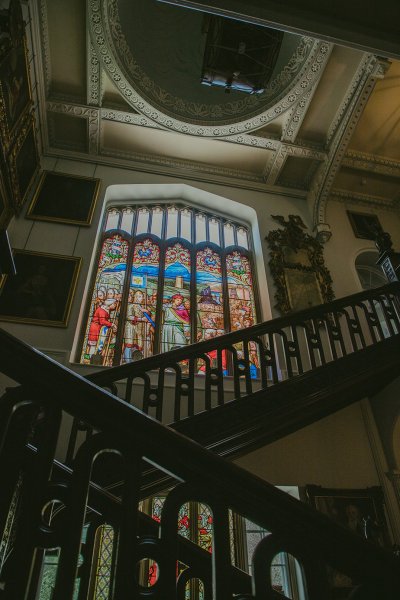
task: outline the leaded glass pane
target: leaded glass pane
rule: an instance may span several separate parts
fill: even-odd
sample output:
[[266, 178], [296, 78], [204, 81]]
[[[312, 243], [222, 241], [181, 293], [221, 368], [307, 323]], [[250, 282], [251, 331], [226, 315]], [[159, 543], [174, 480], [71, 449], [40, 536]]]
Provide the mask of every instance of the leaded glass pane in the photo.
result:
[[240, 227], [237, 230], [237, 244], [242, 247], [243, 247], [247, 250], [249, 246], [248, 243], [248, 236], [247, 232], [244, 228]]
[[124, 333], [123, 350], [121, 361], [123, 363], [129, 362], [153, 355], [156, 305], [158, 285], [160, 253], [159, 246], [150, 239], [145, 239], [135, 244], [133, 255]]
[[117, 329], [122, 292], [124, 283], [128, 250], [128, 242], [119, 235], [115, 235], [104, 240], [101, 252], [95, 283], [84, 341], [81, 363], [108, 366], [112, 366], [115, 349], [115, 336]]
[[166, 352], [175, 348], [188, 344], [190, 341], [190, 277], [191, 271], [190, 256], [190, 252], [179, 243], [167, 248], [165, 260], [164, 286], [163, 295], [163, 315], [161, 341], [161, 352]]
[[99, 542], [99, 549], [97, 558], [94, 595], [94, 600], [109, 600], [112, 561], [112, 557], [114, 536], [114, 529], [109, 525], [102, 525], [97, 531], [96, 536], [98, 536]]
[[166, 239], [174, 238], [178, 236], [178, 211], [176, 207], [173, 206], [168, 208], [167, 215], [167, 232]]
[[130, 207], [128, 207], [122, 210], [122, 217], [121, 222], [120, 229], [128, 233], [129, 234], [131, 234], [132, 230], [133, 221], [135, 213], [135, 211]]
[[192, 234], [191, 230], [192, 218], [192, 213], [193, 212], [188, 209], [183, 209], [181, 212], [181, 227], [180, 236], [190, 242], [192, 241]]
[[107, 215], [105, 227], [105, 231], [109, 231], [111, 230], [118, 229], [119, 219], [120, 215], [120, 211], [114, 208], [111, 208], [107, 213]]
[[209, 507], [202, 503], [198, 503], [198, 525], [197, 529], [198, 543], [201, 547], [211, 553], [213, 548], [213, 518], [212, 513]]
[[206, 233], [206, 218], [204, 214], [201, 213], [196, 215], [196, 243], [199, 243], [207, 240]]
[[220, 220], [214, 219], [216, 218], [212, 218], [210, 219], [209, 220], [209, 241], [216, 244], [216, 245], [220, 245], [219, 221]]
[[136, 228], [136, 235], [139, 235], [144, 233], [148, 233], [149, 214], [149, 210], [144, 208], [140, 208], [138, 212], [138, 216]]
[[153, 208], [152, 214], [152, 218], [151, 233], [161, 238], [162, 234], [162, 230], [163, 220], [164, 213], [162, 208], [158, 206], [157, 206]]
[[224, 243], [225, 247], [228, 247], [234, 245], [234, 228], [232, 224], [230, 223], [225, 223], [224, 228]]

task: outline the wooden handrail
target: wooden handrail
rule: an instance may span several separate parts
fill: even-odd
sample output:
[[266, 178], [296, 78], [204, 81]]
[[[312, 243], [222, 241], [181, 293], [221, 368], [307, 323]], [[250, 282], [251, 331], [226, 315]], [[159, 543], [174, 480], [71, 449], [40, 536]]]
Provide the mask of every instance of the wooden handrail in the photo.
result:
[[391, 294], [400, 297], [400, 282], [394, 282], [373, 290], [364, 291], [321, 305], [299, 311], [293, 314], [260, 323], [248, 328], [225, 334], [209, 340], [199, 342], [170, 351], [161, 355], [157, 354], [139, 361], [113, 367], [105, 367], [101, 370], [86, 376], [89, 380], [101, 385], [106, 385], [125, 378], [138, 376], [145, 372], [157, 369], [166, 364], [175, 364], [188, 359], [209, 353], [215, 350], [280, 331], [286, 328], [302, 324], [337, 313], [349, 306], [354, 306], [362, 302], [387, 294]]

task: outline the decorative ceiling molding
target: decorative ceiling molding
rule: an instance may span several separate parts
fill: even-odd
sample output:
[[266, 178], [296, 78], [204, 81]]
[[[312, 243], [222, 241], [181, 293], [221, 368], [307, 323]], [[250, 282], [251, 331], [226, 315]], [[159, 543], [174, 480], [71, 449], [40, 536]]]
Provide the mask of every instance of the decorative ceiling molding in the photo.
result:
[[313, 225], [315, 229], [318, 224], [326, 223], [325, 212], [332, 185], [343, 159], [352, 135], [377, 80], [384, 76], [384, 59], [368, 54], [363, 56], [358, 73], [361, 73], [357, 87], [352, 94], [350, 101], [346, 103], [346, 109], [343, 114], [340, 125], [336, 130], [330, 146], [328, 158], [322, 163], [315, 176], [308, 197], [308, 201], [313, 213]]
[[274, 158], [267, 166], [264, 175], [266, 183], [270, 185], [274, 185], [279, 177], [281, 171], [284, 166], [286, 159], [290, 156], [300, 158], [306, 158], [321, 161], [326, 160], [327, 156], [326, 152], [319, 151], [314, 149], [288, 144], [280, 143], [280, 146], [276, 153]]
[[86, 78], [87, 84], [87, 104], [93, 106], [101, 106], [102, 96], [102, 70], [96, 53], [90, 40], [89, 35], [87, 31], [87, 74]]
[[[288, 65], [288, 77], [291, 69], [297, 74], [291, 81], [291, 88], [289, 92], [283, 93], [277, 102], [262, 113], [247, 119], [227, 125], [202, 125], [185, 122], [162, 112], [149, 103], [134, 89], [130, 83], [128, 74], [123, 72], [115, 57], [116, 49], [112, 47], [113, 39], [107, 18], [113, 9], [111, 17], [115, 19], [115, 5], [104, 0], [87, 0], [88, 20], [92, 42], [98, 56], [110, 78], [114, 83], [124, 98], [133, 108], [166, 128], [183, 133], [199, 136], [210, 137], [226, 137], [251, 131], [264, 126], [273, 120], [278, 115], [290, 109], [296, 102], [314, 83], [319, 74], [330, 45], [325, 42], [316, 41], [309, 38], [303, 38], [304, 47], [302, 53], [307, 50], [308, 58], [304, 61], [304, 55], [293, 58], [293, 63]], [[304, 62], [300, 72], [296, 73], [300, 62]], [[236, 120], [232, 114], [232, 120]]]
[[346, 167], [362, 171], [370, 172], [381, 175], [400, 178], [400, 161], [366, 153], [358, 152], [352, 150], [348, 150], [341, 164]]
[[291, 114], [283, 130], [281, 140], [285, 142], [294, 142], [297, 136], [318, 85], [319, 82], [329, 59], [333, 48], [333, 44], [329, 44], [328, 49], [324, 57], [323, 63], [321, 63], [321, 67], [313, 85], [303, 97], [299, 99], [295, 107], [292, 108]]
[[47, 4], [46, 0], [37, 0], [37, 2], [31, 2], [30, 5], [32, 8], [33, 21], [36, 25], [36, 29], [34, 33], [34, 41], [35, 53], [39, 53], [40, 58], [39, 63], [41, 68], [37, 71], [36, 75], [43, 84], [46, 97], [49, 96], [52, 77], [50, 54], [49, 32], [47, 12]]
[[[201, 182], [241, 189], [269, 193], [276, 197], [283, 196], [287, 198], [300, 199], [304, 200], [306, 196], [305, 192], [301, 190], [267, 186], [262, 178], [246, 173], [246, 179], [240, 179], [236, 170], [232, 172], [234, 176], [225, 174], [227, 170], [213, 168], [214, 173], [210, 174], [208, 165], [190, 164], [183, 161], [176, 161], [162, 157], [119, 153], [107, 150], [95, 157], [97, 164], [115, 168], [119, 168], [170, 177], [175, 181], [181, 179]], [[93, 158], [86, 153], [73, 150], [67, 148], [45, 147], [46, 156], [93, 163]]]
[[378, 209], [394, 211], [400, 213], [400, 202], [397, 200], [393, 200], [382, 197], [359, 193], [343, 189], [332, 189], [330, 193], [330, 198], [333, 200], [344, 203], [350, 202], [358, 206], [380, 208]]
[[[343, 120], [348, 112], [349, 107], [354, 99], [354, 95], [358, 93], [362, 79], [365, 78], [365, 70], [370, 68], [371, 54], [364, 54], [364, 58], [360, 62], [359, 66], [354, 75], [342, 102], [339, 107], [328, 131], [326, 142], [326, 146], [328, 149], [332, 141]], [[380, 59], [373, 68], [376, 69], [376, 79], [380, 79], [383, 78], [390, 64], [384, 59]]]
[[101, 118], [105, 120], [128, 124], [157, 129], [165, 131], [167, 128], [162, 127], [157, 123], [145, 116], [135, 113], [131, 113], [119, 110], [106, 108], [101, 108]]
[[46, 106], [48, 112], [66, 114], [74, 117], [87, 119], [88, 125], [88, 150], [94, 159], [99, 154], [100, 144], [100, 109], [98, 108], [90, 107], [82, 105], [75, 105], [61, 102], [47, 101]]

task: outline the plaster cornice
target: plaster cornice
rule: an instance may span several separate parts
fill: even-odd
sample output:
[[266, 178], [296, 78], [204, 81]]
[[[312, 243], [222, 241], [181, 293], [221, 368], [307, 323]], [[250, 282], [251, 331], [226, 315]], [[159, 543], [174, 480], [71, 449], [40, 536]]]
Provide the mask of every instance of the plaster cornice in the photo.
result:
[[320, 58], [321, 66], [322, 67], [319, 71], [313, 85], [302, 98], [299, 99], [296, 105], [292, 109], [290, 116], [283, 130], [281, 139], [285, 142], [294, 142], [297, 136], [318, 85], [333, 49], [333, 44], [328, 44], [327, 51], [324, 56]]
[[336, 188], [331, 190], [329, 199], [344, 203], [352, 202], [350, 203], [360, 206], [377, 208], [383, 210], [388, 210], [398, 212], [400, 212], [400, 201], [389, 199], [379, 196], [375, 196], [367, 194], [349, 191], [342, 189]]
[[361, 152], [352, 150], [348, 150], [343, 160], [342, 165], [346, 167], [362, 171], [372, 172], [376, 174], [400, 178], [400, 161], [381, 156]]

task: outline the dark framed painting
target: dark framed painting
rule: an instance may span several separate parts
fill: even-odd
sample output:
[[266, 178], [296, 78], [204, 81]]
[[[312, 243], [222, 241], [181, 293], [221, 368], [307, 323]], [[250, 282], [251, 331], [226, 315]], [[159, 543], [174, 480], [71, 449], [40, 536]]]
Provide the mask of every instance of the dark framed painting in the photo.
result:
[[4, 277], [0, 291], [0, 320], [47, 326], [63, 327], [67, 326], [82, 259], [78, 257], [66, 256], [14, 249], [13, 253], [17, 275]]
[[23, 205], [26, 200], [31, 187], [39, 172], [40, 166], [39, 158], [37, 148], [33, 117], [29, 116], [26, 120], [21, 128], [14, 145], [11, 149], [8, 161], [9, 163], [11, 185], [14, 208], [18, 215]]
[[17, 45], [12, 46], [1, 62], [0, 67], [0, 121], [3, 140], [3, 144], [7, 147], [11, 144], [11, 138], [17, 127], [32, 104], [29, 74], [28, 70], [27, 51], [24, 37], [20, 41]]
[[[382, 489], [377, 486], [364, 489], [341, 489], [325, 488], [314, 485], [307, 485], [305, 491], [307, 501], [315, 508], [363, 538], [367, 539], [380, 546], [390, 548], [391, 544], [388, 531], [384, 508], [384, 503]], [[329, 575], [331, 585], [334, 591], [333, 598], [337, 599], [346, 598], [354, 586], [352, 580], [346, 575], [330, 569]]]
[[86, 226], [90, 226], [99, 191], [100, 179], [78, 176], [46, 171], [42, 175], [39, 185], [27, 213], [28, 218], [33, 219]]
[[372, 214], [366, 213], [362, 213], [347, 211], [347, 214], [352, 227], [354, 233], [357, 238], [372, 240], [375, 240], [378, 234], [384, 232], [377, 216]]

